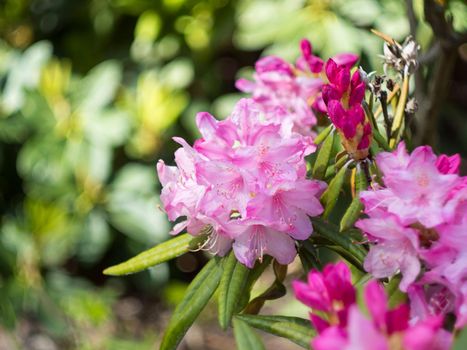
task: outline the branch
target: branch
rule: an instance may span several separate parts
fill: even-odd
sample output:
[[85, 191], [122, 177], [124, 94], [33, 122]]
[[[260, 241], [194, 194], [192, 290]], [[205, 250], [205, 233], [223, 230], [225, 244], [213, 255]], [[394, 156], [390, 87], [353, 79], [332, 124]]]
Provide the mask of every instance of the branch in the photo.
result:
[[415, 144], [426, 144], [433, 145], [436, 143], [438, 135], [437, 130], [440, 110], [449, 90], [449, 85], [454, 69], [454, 65], [457, 55], [457, 47], [462, 43], [467, 40], [467, 33], [459, 33], [455, 32], [451, 22], [446, 20], [444, 7], [434, 0], [424, 0], [424, 10], [425, 18], [432, 28], [435, 36], [435, 42], [439, 43], [441, 51], [435, 64], [435, 71], [429, 87], [427, 96], [422, 96], [419, 105], [421, 107], [418, 114], [418, 125], [415, 140]]

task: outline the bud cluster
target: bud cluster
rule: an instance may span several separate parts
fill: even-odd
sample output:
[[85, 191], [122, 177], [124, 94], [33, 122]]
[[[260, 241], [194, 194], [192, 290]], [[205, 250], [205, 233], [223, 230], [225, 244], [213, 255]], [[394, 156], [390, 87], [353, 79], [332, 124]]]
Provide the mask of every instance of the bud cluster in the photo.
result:
[[324, 86], [322, 93], [329, 117], [341, 136], [343, 146], [351, 157], [356, 160], [361, 160], [367, 158], [371, 140], [372, 130], [361, 104], [365, 94], [365, 82], [361, 80], [360, 72], [357, 70], [351, 75], [350, 67], [337, 65], [332, 59], [329, 59], [325, 66], [325, 70], [329, 83]]

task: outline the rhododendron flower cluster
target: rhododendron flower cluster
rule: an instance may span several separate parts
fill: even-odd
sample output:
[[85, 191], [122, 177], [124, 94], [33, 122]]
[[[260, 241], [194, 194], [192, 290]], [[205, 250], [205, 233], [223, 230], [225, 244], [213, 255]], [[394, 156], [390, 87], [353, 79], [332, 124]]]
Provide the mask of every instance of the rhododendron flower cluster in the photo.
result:
[[443, 318], [439, 316], [428, 316], [422, 320], [410, 320], [409, 305], [403, 304], [392, 310], [388, 308], [388, 300], [383, 288], [379, 283], [373, 280], [366, 285], [364, 292], [364, 300], [370, 316], [365, 316], [356, 303], [356, 289], [352, 286], [350, 270], [344, 263], [328, 264], [322, 273], [318, 271], [310, 271], [308, 278], [308, 283], [294, 282], [293, 286], [297, 298], [311, 308], [311, 320], [318, 333], [311, 343], [312, 348], [316, 350], [389, 350], [394, 349], [417, 350], [438, 350], [449, 349], [452, 341], [452, 335], [442, 329]]
[[415, 316], [422, 318], [429, 314], [442, 314], [453, 313], [457, 316], [456, 327], [461, 327], [467, 324], [467, 253], [465, 246], [467, 235], [467, 179], [458, 175], [460, 160], [458, 155], [448, 157], [444, 155], [437, 157], [428, 146], [418, 147], [409, 155], [406, 150], [404, 143], [400, 143], [396, 151], [377, 154], [376, 162], [383, 175], [384, 186], [377, 186], [372, 190], [362, 192], [360, 196], [369, 218], [359, 220], [356, 224], [367, 236], [372, 245], [364, 263], [365, 269], [377, 278], [390, 277], [400, 272], [403, 276], [399, 287], [404, 292], [408, 291], [414, 306], [412, 310]]
[[[243, 99], [236, 106], [233, 112], [226, 120], [218, 121], [208, 113], [199, 113], [196, 119], [202, 138], [196, 141], [192, 147], [180, 138], [173, 139], [183, 146], [174, 153], [177, 166], [167, 166], [160, 160], [157, 167], [160, 181], [163, 186], [161, 199], [170, 220], [174, 221], [181, 217], [187, 218], [175, 226], [173, 234], [186, 230], [193, 235], [209, 232], [206, 248], [222, 256], [233, 246], [234, 253], [239, 261], [250, 267], [265, 254], [273, 256], [282, 264], [289, 264], [296, 255], [295, 240], [306, 240], [313, 231], [309, 216], [318, 216], [323, 210], [318, 198], [327, 185], [323, 182], [306, 179], [306, 165], [304, 157], [314, 151], [305, 137], [292, 131], [291, 125], [274, 123], [252, 99]], [[281, 109], [273, 113], [285, 113]]]
[[[264, 112], [274, 112], [266, 114], [268, 118], [277, 123], [291, 124], [294, 131], [298, 132], [304, 135], [313, 135], [312, 127], [316, 124], [316, 117], [311, 107], [318, 111], [325, 112], [326, 108], [322, 100], [321, 93], [322, 86], [326, 83], [323, 60], [313, 54], [311, 43], [304, 39], [300, 46], [302, 55], [297, 59], [295, 66], [276, 56], [267, 56], [257, 61], [255, 67], [254, 81], [239, 79], [236, 84], [237, 88], [244, 92], [251, 93], [252, 97]], [[336, 63], [342, 67], [352, 67], [358, 59], [357, 55], [349, 53], [343, 53], [333, 57]], [[278, 109], [285, 111], [287, 113], [274, 113]]]
[[365, 84], [362, 80], [358, 69], [351, 76], [350, 67], [346, 66], [338, 65], [333, 59], [329, 59], [326, 64], [325, 70], [329, 83], [323, 86], [322, 96], [325, 104], [326, 104], [329, 117], [341, 136], [343, 145], [349, 155], [356, 160], [360, 160], [365, 159], [368, 155], [368, 151], [371, 141], [372, 128], [369, 122], [366, 118], [361, 104], [365, 94]]

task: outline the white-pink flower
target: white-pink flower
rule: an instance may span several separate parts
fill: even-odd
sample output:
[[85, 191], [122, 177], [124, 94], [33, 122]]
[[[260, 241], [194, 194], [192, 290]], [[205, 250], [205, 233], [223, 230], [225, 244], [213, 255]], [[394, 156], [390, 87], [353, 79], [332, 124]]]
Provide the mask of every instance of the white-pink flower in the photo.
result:
[[173, 234], [186, 229], [192, 235], [208, 232], [210, 236], [205, 248], [223, 256], [232, 246], [239, 261], [250, 267], [265, 254], [273, 256], [282, 264], [290, 263], [296, 255], [295, 239], [306, 240], [313, 231], [309, 216], [318, 216], [323, 210], [318, 198], [326, 187], [326, 183], [307, 179], [305, 157], [314, 150], [307, 137], [293, 131], [289, 125], [277, 124], [254, 100], [244, 99], [239, 101], [231, 115], [223, 121], [218, 121], [206, 112], [197, 115], [197, 124], [202, 136], [191, 148], [184, 140], [175, 138], [183, 147], [176, 151], [176, 167], [168, 167], [161, 160], [157, 166], [162, 188], [161, 200], [170, 220], [185, 218], [174, 227]]
[[460, 160], [458, 155], [450, 157], [443, 155], [437, 157], [428, 146], [417, 147], [409, 156], [402, 142], [393, 153], [380, 153], [376, 158], [377, 165], [383, 174], [384, 186], [375, 186], [373, 190], [365, 191], [360, 194], [368, 218], [359, 220], [356, 225], [366, 234], [371, 244], [370, 249], [364, 263], [365, 269], [377, 278], [391, 277], [398, 273], [403, 274], [399, 289], [410, 292], [412, 302], [416, 305], [413, 317], [421, 318], [427, 315], [435, 315], [453, 313], [457, 316], [456, 327], [461, 327], [467, 323], [467, 302], [465, 290], [467, 290], [467, 250], [465, 246], [467, 235], [467, 179], [458, 175]]
[[[276, 123], [289, 125], [294, 131], [303, 135], [314, 136], [312, 128], [318, 122], [313, 109], [322, 112], [326, 112], [326, 107], [322, 100], [321, 93], [322, 86], [327, 82], [324, 73], [324, 64], [321, 58], [313, 55], [311, 43], [304, 38], [300, 43], [301, 55], [294, 65], [276, 56], [267, 56], [257, 61], [255, 66], [254, 81], [239, 79], [236, 83], [236, 87], [240, 90], [250, 94], [264, 112], [268, 112], [267, 118]], [[350, 68], [358, 59], [357, 55], [349, 53], [344, 53], [333, 57], [338, 65]]]

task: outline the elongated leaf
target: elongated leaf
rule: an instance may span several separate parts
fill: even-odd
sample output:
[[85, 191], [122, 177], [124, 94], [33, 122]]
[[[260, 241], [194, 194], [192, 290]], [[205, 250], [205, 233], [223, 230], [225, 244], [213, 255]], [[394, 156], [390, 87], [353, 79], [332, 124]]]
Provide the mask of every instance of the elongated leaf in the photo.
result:
[[117, 276], [135, 273], [156, 265], [167, 261], [179, 256], [193, 249], [195, 249], [207, 239], [206, 235], [202, 235], [195, 237], [188, 234], [184, 234], [157, 245], [124, 262], [108, 268], [103, 271], [103, 274]]
[[283, 282], [287, 274], [287, 265], [283, 265], [279, 264], [276, 260], [274, 260], [273, 267], [275, 276], [275, 280], [271, 286], [265, 291], [260, 295], [255, 298], [249, 302], [244, 311], [244, 313], [252, 314], [256, 314], [260, 311], [264, 304], [268, 300], [274, 300], [280, 298], [286, 294], [286, 289]]
[[275, 335], [286, 338], [299, 345], [304, 348], [309, 349], [311, 339], [315, 335], [315, 331], [311, 328], [311, 324], [308, 320], [296, 317], [278, 316], [250, 315], [240, 314], [235, 317], [256, 328]]
[[323, 179], [327, 169], [331, 155], [332, 150], [334, 142], [335, 133], [333, 132], [327, 136], [322, 145], [317, 156], [313, 169], [312, 176], [316, 179]]
[[321, 197], [321, 201], [325, 209], [323, 215], [324, 218], [327, 218], [332, 211], [336, 203], [343, 185], [346, 176], [347, 170], [349, 163], [346, 163], [338, 172], [334, 178], [333, 178], [328, 187]]
[[407, 294], [400, 291], [399, 287], [401, 279], [401, 275], [399, 274], [395, 276], [390, 280], [390, 281], [385, 287], [386, 293], [388, 296], [388, 301], [391, 308], [394, 308], [405, 302], [407, 298]]
[[257, 280], [263, 273], [272, 261], [272, 257], [268, 255], [264, 257], [262, 262], [257, 261], [254, 267], [250, 271], [247, 284], [248, 288], [251, 288]]
[[307, 240], [299, 242], [298, 254], [301, 261], [303, 267], [306, 272], [310, 271], [313, 268], [320, 270], [322, 269], [322, 265], [319, 258], [317, 251], [314, 245], [310, 241]]
[[467, 349], [467, 328], [464, 328], [455, 340], [454, 342], [453, 349], [451, 350], [463, 350]]
[[355, 170], [354, 168], [355, 173], [353, 186], [354, 190], [354, 197], [350, 205], [343, 216], [340, 223], [340, 231], [346, 230], [352, 227], [360, 215], [363, 208], [363, 204], [360, 200], [359, 195], [360, 191], [366, 190], [368, 185], [365, 173], [360, 164], [358, 164]]
[[392, 126], [391, 131], [391, 137], [389, 141], [389, 146], [392, 150], [396, 146], [401, 137], [404, 121], [404, 113], [408, 96], [409, 90], [409, 86], [410, 76], [404, 72], [404, 78], [399, 99], [394, 117]]
[[314, 140], [314, 142], [317, 146], [318, 145], [324, 141], [331, 132], [333, 128], [333, 125], [331, 124], [319, 133]]
[[221, 281], [219, 287], [218, 302], [219, 314], [218, 312], [220, 326], [225, 330], [230, 324], [234, 312], [239, 307], [239, 301], [245, 292], [248, 293], [245, 289], [248, 279], [249, 269], [238, 261], [232, 251], [225, 262]]
[[181, 303], [177, 306], [167, 327], [159, 350], [172, 350], [176, 349], [189, 327], [190, 327], [211, 298], [218, 286], [222, 275], [222, 268], [221, 259], [215, 257], [209, 261], [193, 280], [189, 286]]
[[352, 227], [360, 215], [363, 208], [363, 205], [357, 196], [352, 201], [350, 205], [344, 214], [340, 223], [340, 230], [341, 232], [346, 230]]
[[391, 150], [385, 138], [381, 134], [377, 128], [373, 129], [373, 136], [374, 140], [378, 143], [378, 145], [386, 151], [391, 151]]
[[390, 151], [392, 149], [390, 149], [387, 141], [381, 133], [379, 132], [378, 125], [375, 119], [375, 115], [373, 114], [371, 106], [369, 106], [365, 103], [363, 103], [364, 110], [366, 115], [370, 121], [372, 128], [373, 139], [378, 143], [378, 145], [386, 151]]
[[263, 344], [261, 340], [257, 334], [250, 328], [248, 324], [241, 320], [237, 318], [233, 319], [234, 333], [235, 338], [238, 350], [261, 350], [265, 349]]
[[332, 244], [325, 246], [336, 251], [355, 266], [364, 272], [363, 266], [363, 262], [367, 253], [364, 247], [358, 244], [353, 242], [351, 238], [347, 235], [340, 233], [338, 227], [335, 225], [318, 218], [314, 218], [312, 219], [314, 230], [317, 232], [310, 237], [312, 241], [317, 238], [323, 238]]

